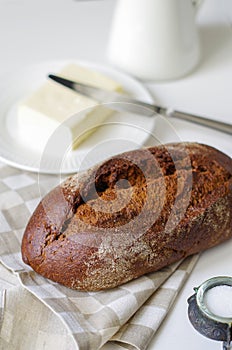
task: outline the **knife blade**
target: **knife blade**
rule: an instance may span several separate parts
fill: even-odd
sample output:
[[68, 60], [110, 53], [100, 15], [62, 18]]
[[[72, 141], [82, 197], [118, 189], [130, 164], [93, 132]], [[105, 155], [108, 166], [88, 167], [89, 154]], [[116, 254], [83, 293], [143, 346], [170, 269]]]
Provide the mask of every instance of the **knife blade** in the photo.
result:
[[73, 90], [74, 91], [91, 98], [102, 104], [107, 104], [109, 108], [118, 111], [124, 111], [137, 114], [140, 114], [147, 117], [153, 117], [157, 114], [161, 114], [168, 117], [172, 117], [180, 119], [191, 122], [227, 133], [232, 135], [232, 124], [222, 122], [208, 118], [184, 112], [161, 106], [144, 102], [113, 91], [104, 90], [99, 88], [67, 79], [53, 74], [49, 74], [48, 77], [54, 81]]

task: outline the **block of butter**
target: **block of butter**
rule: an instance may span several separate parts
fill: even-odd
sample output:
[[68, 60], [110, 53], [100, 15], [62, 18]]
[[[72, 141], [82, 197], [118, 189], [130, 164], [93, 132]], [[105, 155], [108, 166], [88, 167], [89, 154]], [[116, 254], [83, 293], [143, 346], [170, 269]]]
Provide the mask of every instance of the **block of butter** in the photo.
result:
[[[60, 139], [65, 134], [66, 144], [74, 149], [92, 133], [113, 111], [99, 104], [92, 99], [77, 93], [53, 81], [48, 80], [36, 91], [18, 105], [18, 114], [17, 118], [18, 124], [18, 134], [21, 141], [29, 147], [42, 152], [48, 141], [57, 130], [59, 130]], [[65, 66], [56, 74], [65, 78], [101, 88], [121, 92], [122, 88], [119, 84], [110, 78], [100, 73], [76, 64], [72, 63]]]

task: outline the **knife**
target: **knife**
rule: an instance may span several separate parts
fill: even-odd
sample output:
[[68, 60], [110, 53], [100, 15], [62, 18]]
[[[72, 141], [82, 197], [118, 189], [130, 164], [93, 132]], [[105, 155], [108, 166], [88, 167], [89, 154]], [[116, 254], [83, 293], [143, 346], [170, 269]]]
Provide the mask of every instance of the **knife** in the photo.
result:
[[81, 94], [91, 98], [101, 103], [108, 104], [108, 107], [113, 110], [122, 111], [143, 115], [147, 117], [152, 117], [157, 114], [161, 114], [169, 117], [173, 117], [198, 124], [224, 132], [232, 135], [232, 124], [225, 123], [196, 115], [188, 113], [175, 110], [154, 104], [150, 104], [133, 98], [131, 98], [119, 93], [105, 90], [81, 83], [63, 78], [57, 75], [49, 74], [48, 77], [56, 82], [65, 86]]

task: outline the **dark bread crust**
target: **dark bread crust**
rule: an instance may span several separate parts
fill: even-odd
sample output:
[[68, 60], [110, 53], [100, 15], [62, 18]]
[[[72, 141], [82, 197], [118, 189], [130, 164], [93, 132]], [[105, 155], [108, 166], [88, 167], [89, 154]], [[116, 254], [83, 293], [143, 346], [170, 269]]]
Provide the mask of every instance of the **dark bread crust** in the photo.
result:
[[50, 192], [39, 204], [26, 227], [22, 242], [22, 254], [24, 262], [28, 264], [38, 273], [52, 280], [74, 289], [87, 290], [97, 290], [115, 287], [149, 272], [157, 270], [187, 256], [212, 247], [232, 237], [232, 159], [221, 152], [209, 146], [193, 143], [178, 143], [129, 152], [119, 155], [88, 171], [68, 178], [65, 182]]

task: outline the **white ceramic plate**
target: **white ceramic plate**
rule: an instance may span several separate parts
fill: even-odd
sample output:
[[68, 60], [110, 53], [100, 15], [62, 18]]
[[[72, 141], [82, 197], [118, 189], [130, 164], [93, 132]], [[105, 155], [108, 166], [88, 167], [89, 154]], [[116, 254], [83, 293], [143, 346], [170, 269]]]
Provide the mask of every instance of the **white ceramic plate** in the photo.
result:
[[[54, 73], [58, 71], [66, 64], [73, 61], [47, 62], [27, 67], [18, 72], [13, 72], [0, 85], [0, 160], [10, 165], [26, 170], [53, 174], [60, 173], [64, 174], [71, 173], [88, 168], [95, 163], [108, 157], [127, 150], [141, 147], [145, 142], [154, 128], [155, 122], [155, 118], [149, 118], [142, 116], [125, 113], [114, 113], [105, 123], [74, 151], [62, 150], [58, 157], [48, 156], [46, 152], [39, 152], [31, 148], [29, 150], [17, 136], [17, 103], [45, 82], [48, 73]], [[78, 63], [105, 74], [119, 82], [130, 95], [147, 102], [152, 102], [153, 100], [150, 94], [143, 85], [131, 77], [112, 68], [92, 63], [78, 61]]]

